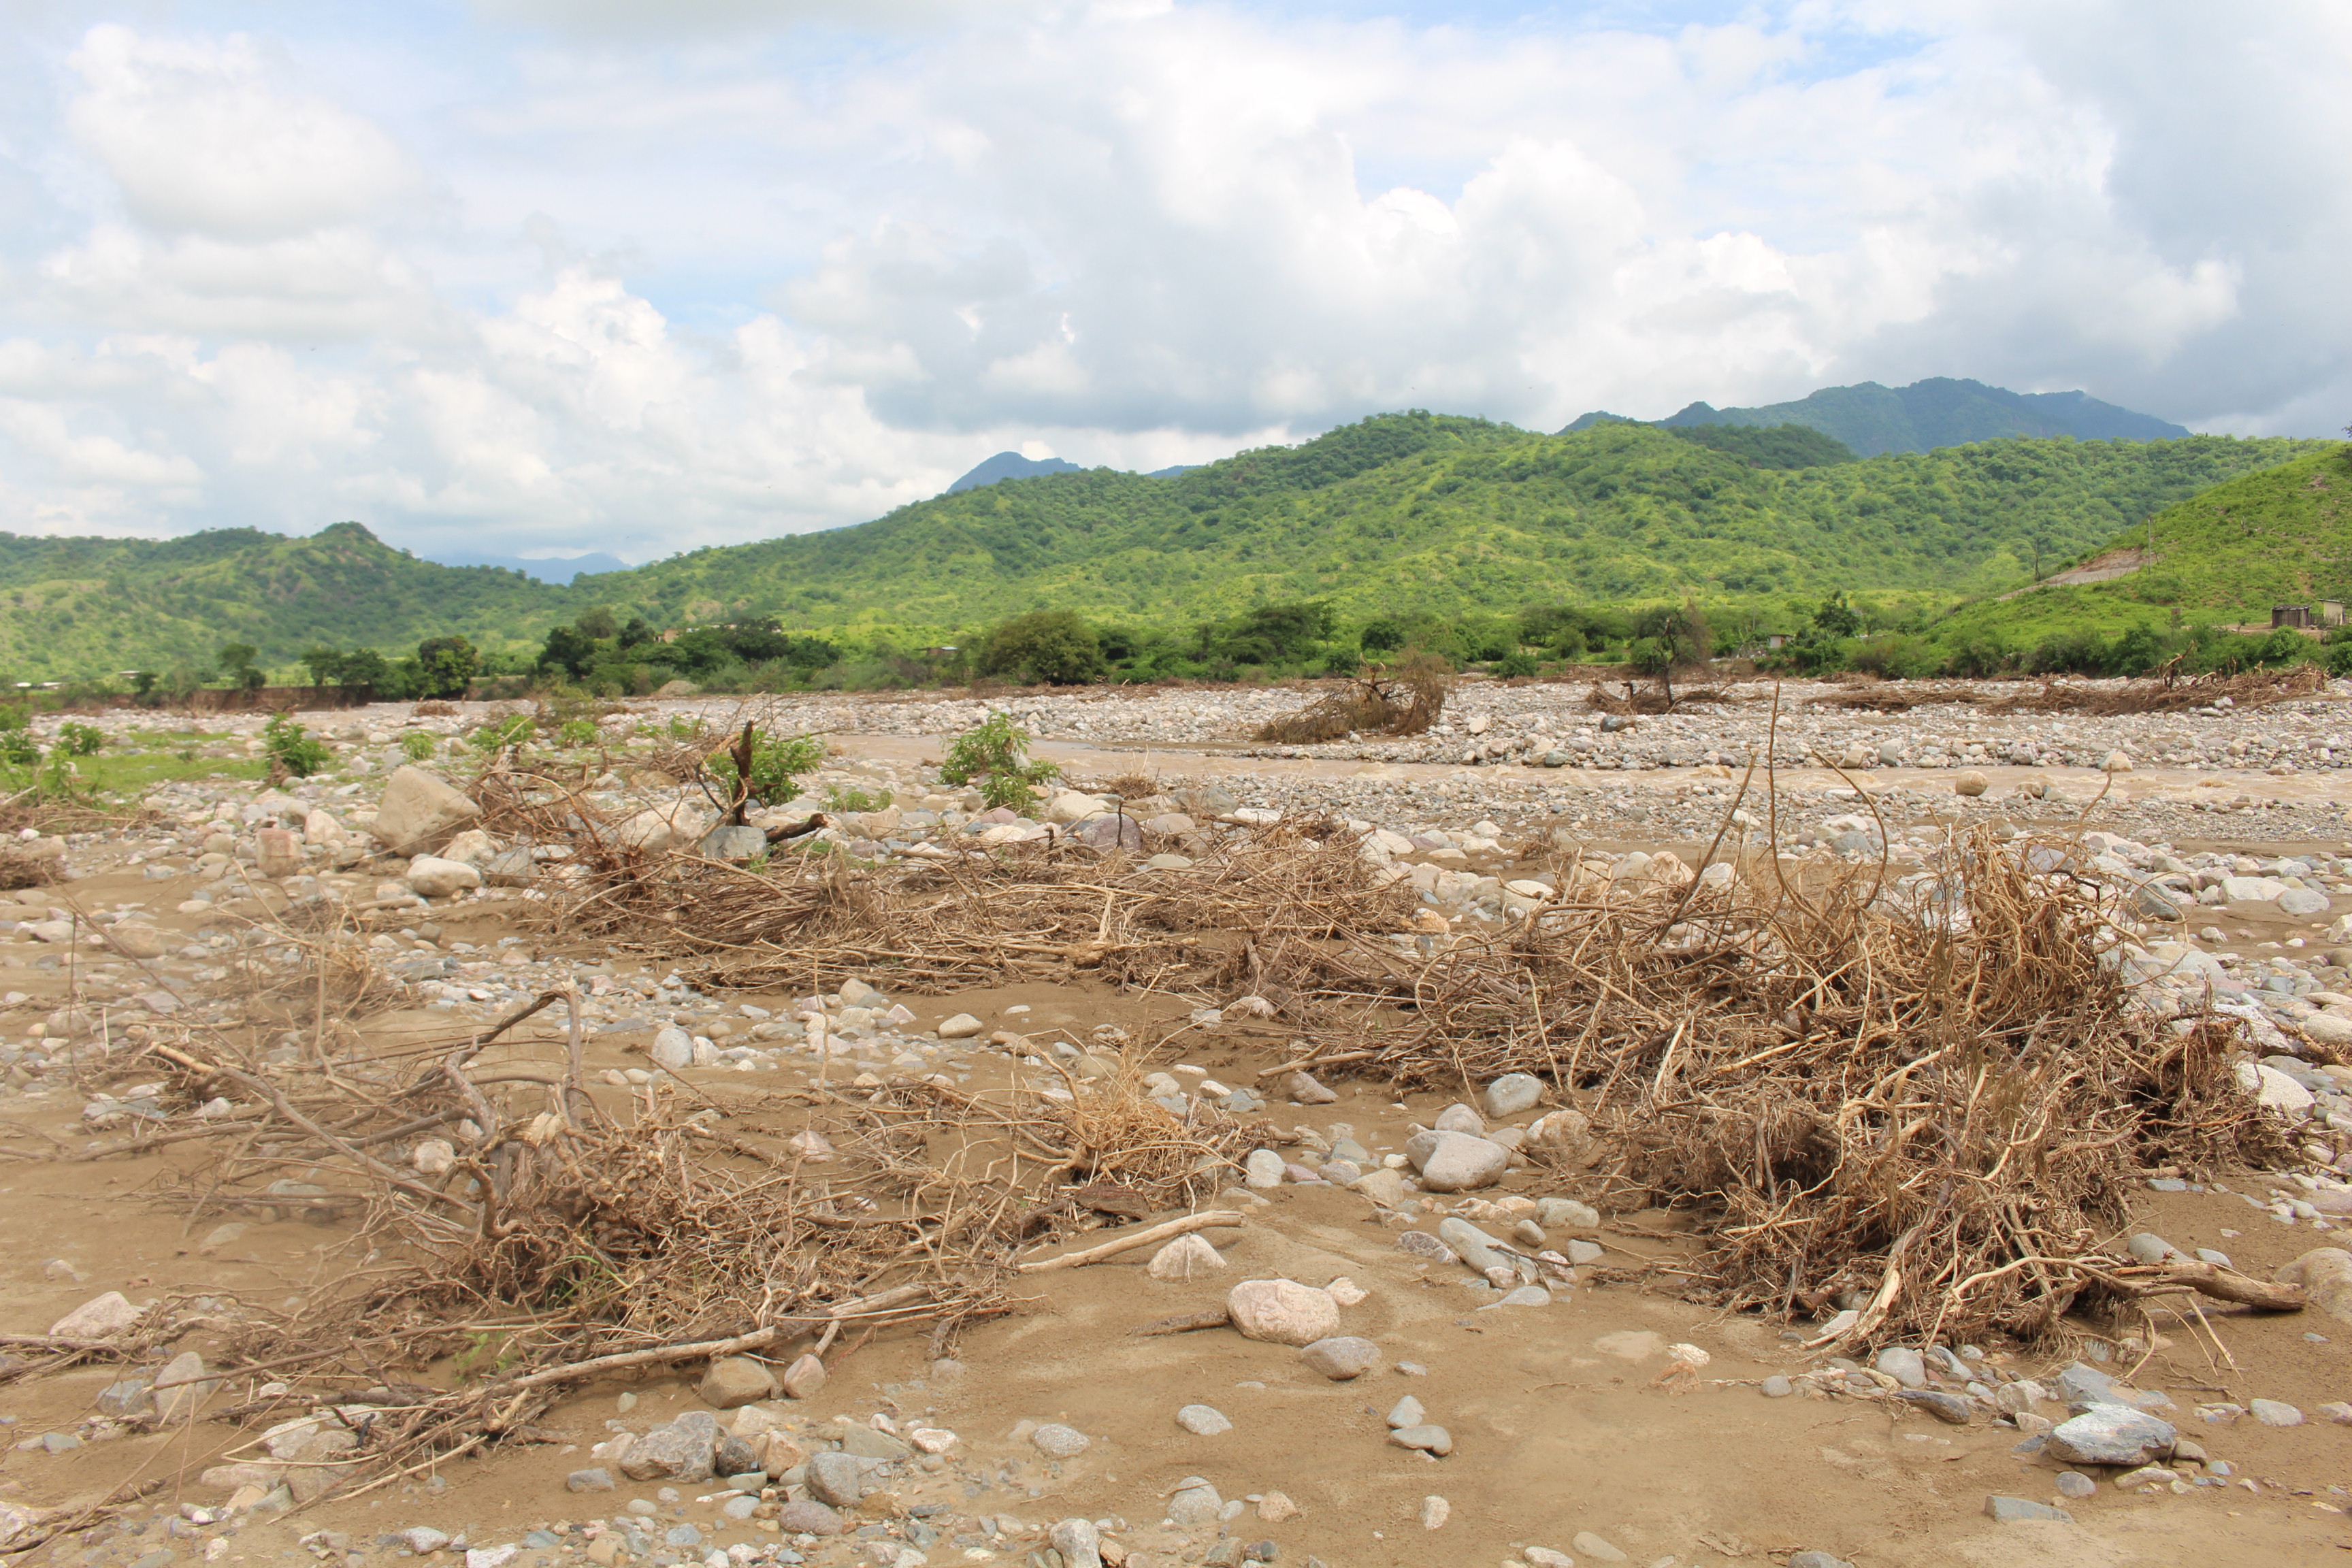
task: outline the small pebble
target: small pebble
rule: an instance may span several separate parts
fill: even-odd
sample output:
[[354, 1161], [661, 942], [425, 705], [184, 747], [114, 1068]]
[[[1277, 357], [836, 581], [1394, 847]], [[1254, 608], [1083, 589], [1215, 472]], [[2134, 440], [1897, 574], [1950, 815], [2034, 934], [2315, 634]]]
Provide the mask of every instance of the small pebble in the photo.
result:
[[1196, 1436], [1213, 1436], [1231, 1431], [1234, 1424], [1221, 1412], [1207, 1405], [1195, 1404], [1183, 1406], [1177, 1412], [1176, 1420], [1181, 1426]]

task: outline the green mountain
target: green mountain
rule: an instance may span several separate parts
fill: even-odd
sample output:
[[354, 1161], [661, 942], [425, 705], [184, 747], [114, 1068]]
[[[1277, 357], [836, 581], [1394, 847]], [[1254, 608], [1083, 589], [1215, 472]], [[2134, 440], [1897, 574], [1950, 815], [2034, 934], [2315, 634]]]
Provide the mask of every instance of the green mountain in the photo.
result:
[[285, 666], [310, 645], [407, 648], [425, 637], [458, 633], [498, 646], [517, 640], [512, 632], [553, 624], [572, 600], [567, 591], [504, 568], [441, 566], [385, 545], [357, 522], [341, 522], [301, 539], [243, 529], [210, 531], [168, 540], [0, 536], [0, 671], [17, 680], [109, 674], [136, 668], [204, 667], [225, 642], [252, 642], [268, 664]]
[[[1714, 426], [1769, 426], [1796, 425], [1821, 431], [1864, 456], [1918, 451], [2011, 437], [2045, 437], [2069, 436], [2086, 440], [2155, 440], [2186, 438], [2191, 432], [2177, 425], [2099, 401], [2080, 391], [2023, 395], [1969, 380], [1937, 377], [1894, 389], [1872, 382], [1820, 390], [1799, 401], [1756, 407], [1719, 409], [1699, 401], [1657, 423], [1670, 428]], [[1624, 422], [1622, 416], [1598, 411], [1581, 416], [1563, 433], [1574, 433], [1605, 422]]]
[[2352, 599], [2352, 442], [2307, 443], [2320, 449], [2206, 489], [2109, 539], [2076, 568], [2029, 590], [1963, 605], [1935, 626], [1934, 641], [1952, 648], [1979, 639], [2023, 648], [2054, 634], [2090, 631], [2110, 634], [2140, 625], [2162, 629], [2175, 619], [2268, 622], [2273, 605]]
[[1621, 423], [1551, 437], [1475, 419], [1417, 412], [1377, 416], [1293, 447], [1265, 447], [1167, 479], [1101, 468], [998, 483], [913, 504], [859, 526], [700, 551], [556, 587], [504, 569], [440, 567], [383, 544], [355, 522], [302, 539], [229, 530], [168, 541], [0, 539], [0, 667], [15, 679], [51, 679], [201, 660], [227, 640], [251, 641], [280, 667], [316, 642], [401, 650], [424, 637], [460, 633], [488, 647], [535, 647], [549, 627], [599, 604], [662, 626], [772, 616], [794, 630], [890, 632], [913, 640], [943, 640], [1029, 608], [1057, 607], [1145, 625], [1184, 625], [1269, 603], [1326, 598], [1344, 618], [1567, 602], [1617, 602], [1697, 593], [1709, 598], [1817, 596], [1833, 590], [1906, 591], [1936, 603], [2026, 583], [2034, 566], [2071, 558], [2208, 488], [2336, 444], [2199, 437], [2156, 442], [2012, 439], [1789, 468], [1651, 426]]

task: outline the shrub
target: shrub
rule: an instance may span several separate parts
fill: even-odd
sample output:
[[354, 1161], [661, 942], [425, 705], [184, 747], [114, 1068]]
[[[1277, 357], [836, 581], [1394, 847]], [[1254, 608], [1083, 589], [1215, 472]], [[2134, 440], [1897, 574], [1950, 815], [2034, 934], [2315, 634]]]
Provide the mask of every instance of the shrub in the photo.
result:
[[1047, 610], [1029, 613], [1004, 622], [989, 634], [979, 658], [978, 670], [982, 675], [1013, 677], [1024, 681], [1057, 684], [1083, 684], [1104, 672], [1104, 662], [1097, 637], [1073, 611]]
[[104, 732], [94, 727], [75, 721], [68, 721], [59, 728], [58, 746], [70, 756], [88, 756], [96, 754], [102, 747], [106, 738]]
[[[822, 767], [826, 752], [823, 738], [813, 734], [782, 737], [754, 735], [747, 797], [769, 806], [792, 799], [799, 793], [796, 780]], [[708, 765], [712, 774], [724, 784], [731, 798], [738, 778], [736, 761], [730, 752], [722, 752], [711, 758]]]
[[1492, 663], [1491, 671], [1496, 676], [1507, 679], [1534, 677], [1538, 671], [1538, 663], [1534, 656], [1523, 650], [1515, 650]]
[[463, 635], [427, 639], [418, 645], [416, 655], [419, 682], [416, 695], [428, 699], [451, 700], [463, 698], [481, 662], [478, 651]]
[[1404, 627], [1393, 618], [1381, 617], [1366, 623], [1360, 637], [1360, 647], [1366, 654], [1392, 652], [1404, 647], [1407, 639]]
[[508, 747], [526, 744], [536, 732], [536, 725], [530, 715], [516, 714], [506, 719], [481, 726], [468, 739], [468, 743], [477, 750], [488, 755]]
[[0, 764], [12, 769], [28, 769], [37, 765], [41, 757], [40, 748], [28, 731], [19, 728], [0, 731]]
[[835, 813], [865, 813], [883, 810], [892, 804], [894, 797], [891, 791], [869, 792], [859, 786], [836, 784], [829, 787], [825, 796], [825, 808]]
[[559, 727], [556, 737], [558, 745], [568, 749], [586, 747], [596, 743], [599, 733], [599, 727], [593, 720], [583, 718], [566, 721]]
[[421, 763], [432, 756], [436, 748], [435, 737], [430, 733], [423, 731], [411, 730], [404, 732], [400, 740], [401, 750], [411, 762]]
[[263, 727], [264, 752], [270, 760], [273, 771], [304, 778], [325, 769], [332, 758], [331, 749], [320, 740], [308, 734], [305, 727], [284, 713], [273, 715]]
[[961, 785], [976, 782], [988, 806], [1024, 810], [1036, 800], [1036, 786], [1060, 776], [1060, 769], [1050, 762], [1032, 761], [1026, 755], [1031, 738], [1002, 712], [992, 712], [986, 720], [951, 742], [940, 776], [948, 784]]

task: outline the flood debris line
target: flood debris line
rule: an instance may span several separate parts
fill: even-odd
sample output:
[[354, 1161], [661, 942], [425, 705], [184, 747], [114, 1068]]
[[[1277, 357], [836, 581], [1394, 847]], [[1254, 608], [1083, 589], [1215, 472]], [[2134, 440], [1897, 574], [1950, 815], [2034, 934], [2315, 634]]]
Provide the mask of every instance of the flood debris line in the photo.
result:
[[2044, 1336], [2078, 1298], [2133, 1294], [2149, 1276], [2095, 1250], [2125, 1224], [2125, 1194], [2145, 1166], [2200, 1171], [2288, 1158], [2282, 1130], [2242, 1089], [2236, 1019], [2157, 1004], [2126, 970], [2107, 894], [2072, 873], [2080, 850], [1978, 834], [1955, 839], [1937, 868], [1894, 886], [1880, 867], [1798, 883], [1772, 861], [1691, 869], [1663, 856], [1638, 877], [1609, 880], [1578, 868], [1509, 933], [1421, 954], [1359, 940], [1346, 989], [1398, 1005], [1385, 1028], [1323, 1030], [1272, 1071], [1360, 1074], [1404, 1083], [1475, 1086], [1509, 1073], [1534, 1073], [1570, 1091], [1570, 1103], [1526, 1145], [1532, 1159], [1593, 1172], [1659, 1204], [1692, 1210], [1707, 1244], [1699, 1294], [1726, 1305], [1801, 1320], [1838, 1303], [1818, 1347], [1941, 1331]]
[[[905, 1079], [861, 1091], [709, 1092], [674, 1078], [640, 1087], [587, 1079], [577, 992], [547, 991], [484, 1030], [371, 1054], [358, 1047], [265, 1063], [240, 1056], [234, 1030], [160, 1031], [135, 1048], [171, 1077], [159, 1100], [215, 1107], [206, 1157], [158, 1193], [196, 1226], [301, 1215], [347, 1222], [346, 1268], [277, 1311], [225, 1302], [209, 1317], [158, 1309], [85, 1332], [68, 1321], [16, 1373], [139, 1355], [197, 1325], [223, 1335], [222, 1362], [203, 1374], [269, 1372], [266, 1395], [209, 1415], [270, 1436], [221, 1468], [222, 1483], [285, 1484], [292, 1501], [364, 1491], [491, 1443], [534, 1436], [533, 1423], [571, 1388], [630, 1369], [696, 1365], [751, 1355], [808, 1377], [878, 1331], [922, 1326], [943, 1355], [964, 1325], [1014, 1310], [1006, 1286], [1023, 1275], [1086, 1267], [1179, 1234], [1245, 1223], [1236, 1211], [1182, 1212], [1214, 1188], [1263, 1131], [1205, 1106], [1180, 1117], [1151, 1098], [1111, 1042], [1058, 1085], [977, 1095]], [[317, 1408], [332, 1411], [332, 1439], [292, 1452], [278, 1422]], [[1160, 1217], [1141, 1232], [1074, 1247], [1067, 1239], [1103, 1225]], [[560, 1039], [523, 1037], [521, 1026], [541, 1015], [565, 1021]]]

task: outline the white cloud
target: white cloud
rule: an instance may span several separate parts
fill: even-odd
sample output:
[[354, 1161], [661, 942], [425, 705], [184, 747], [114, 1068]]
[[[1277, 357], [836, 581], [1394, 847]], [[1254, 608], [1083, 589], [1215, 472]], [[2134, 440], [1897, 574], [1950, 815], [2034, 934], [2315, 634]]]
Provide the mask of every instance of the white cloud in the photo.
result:
[[1193, 460], [1385, 408], [1418, 405], [1553, 426], [1595, 405], [1633, 414], [1792, 396], [1830, 382], [1958, 374], [2032, 390], [2070, 387], [2217, 429], [2322, 433], [2352, 411], [2352, 312], [2336, 276], [2352, 234], [2352, 110], [2338, 89], [2352, 15], [2317, 0], [2223, 14], [2180, 0], [1815, 0], [1675, 28], [1284, 18], [1217, 5], [999, 5], [488, 0], [442, 32], [340, 33], [331, 15], [271, 16], [311, 33], [208, 37], [104, 26], [42, 52], [0, 139], [0, 527], [166, 531], [233, 522], [301, 529], [355, 515], [405, 544], [644, 554], [874, 517], [1007, 447], [1143, 468]]

